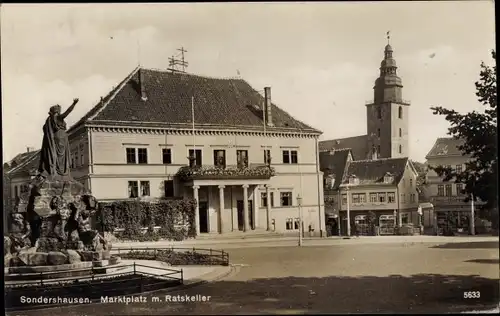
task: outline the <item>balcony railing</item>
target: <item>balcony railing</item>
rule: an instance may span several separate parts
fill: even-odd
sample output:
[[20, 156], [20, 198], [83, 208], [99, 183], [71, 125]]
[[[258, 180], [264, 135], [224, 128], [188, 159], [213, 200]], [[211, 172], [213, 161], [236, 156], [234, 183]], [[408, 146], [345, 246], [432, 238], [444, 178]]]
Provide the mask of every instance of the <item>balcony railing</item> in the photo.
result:
[[275, 175], [275, 169], [269, 166], [255, 166], [245, 167], [231, 166], [221, 167], [210, 165], [211, 166], [204, 165], [206, 166], [198, 166], [190, 167], [188, 166], [180, 168], [176, 175], [183, 181], [186, 181], [200, 179], [204, 179], [206, 180], [213, 179], [268, 179]]
[[[391, 102], [395, 103], [399, 103], [407, 105], [409, 105], [411, 104], [409, 100], [399, 99], [388, 99], [390, 100], [385, 100], [384, 103]], [[369, 105], [374, 104], [374, 100], [367, 100], [366, 102], [365, 100], [365, 105]]]

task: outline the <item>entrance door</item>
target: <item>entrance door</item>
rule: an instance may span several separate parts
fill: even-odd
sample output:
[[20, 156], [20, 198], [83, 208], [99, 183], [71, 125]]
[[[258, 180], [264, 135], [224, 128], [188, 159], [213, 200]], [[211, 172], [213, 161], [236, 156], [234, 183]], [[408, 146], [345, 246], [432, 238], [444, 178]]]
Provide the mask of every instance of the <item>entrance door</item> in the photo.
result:
[[[244, 216], [244, 207], [243, 200], [237, 200], [237, 204], [238, 230], [243, 231], [244, 229], [244, 220], [243, 222]], [[253, 205], [252, 200], [248, 200], [248, 214], [249, 218], [248, 220], [250, 228], [252, 229], [254, 228], [253, 217]]]
[[200, 228], [200, 233], [207, 233], [209, 232], [208, 221], [209, 220], [208, 215], [208, 206], [207, 202], [199, 202], [199, 208]]

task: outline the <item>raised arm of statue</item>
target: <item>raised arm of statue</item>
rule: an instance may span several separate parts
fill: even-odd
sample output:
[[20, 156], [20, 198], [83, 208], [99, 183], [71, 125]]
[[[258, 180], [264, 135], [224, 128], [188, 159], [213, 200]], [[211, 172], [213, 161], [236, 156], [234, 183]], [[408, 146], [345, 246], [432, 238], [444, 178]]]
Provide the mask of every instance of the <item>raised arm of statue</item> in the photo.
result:
[[72, 105], [63, 113], [60, 115], [62, 118], [63, 119], [65, 118], [71, 113], [78, 102], [80, 100], [77, 98], [76, 97], [73, 101]]

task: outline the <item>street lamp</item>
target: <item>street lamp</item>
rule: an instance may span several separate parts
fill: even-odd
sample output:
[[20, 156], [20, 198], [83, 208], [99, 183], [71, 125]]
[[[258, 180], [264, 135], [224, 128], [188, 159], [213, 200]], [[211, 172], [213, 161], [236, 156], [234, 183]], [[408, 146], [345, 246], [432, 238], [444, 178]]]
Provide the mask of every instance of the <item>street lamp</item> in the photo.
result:
[[298, 208], [299, 214], [299, 237], [298, 246], [302, 246], [303, 241], [302, 238], [302, 198], [299, 194], [297, 197]]

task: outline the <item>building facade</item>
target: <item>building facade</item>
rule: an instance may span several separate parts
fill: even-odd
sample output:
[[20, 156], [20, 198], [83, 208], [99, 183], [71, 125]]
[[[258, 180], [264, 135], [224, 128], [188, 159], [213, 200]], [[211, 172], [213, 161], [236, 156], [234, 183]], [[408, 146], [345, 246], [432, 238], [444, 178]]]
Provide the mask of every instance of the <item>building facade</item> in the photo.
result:
[[137, 68], [69, 130], [73, 177], [83, 183], [100, 200], [175, 198], [195, 198], [197, 202], [196, 223], [198, 233], [221, 233], [262, 229], [280, 232], [299, 232], [299, 202], [303, 212], [303, 228], [319, 236], [324, 234], [323, 175], [319, 169], [318, 142], [320, 132], [295, 119], [271, 102], [271, 89], [266, 87], [264, 97], [241, 79], [216, 79], [187, 74]]
[[[426, 184], [423, 188], [423, 194], [426, 201], [430, 202], [434, 206], [434, 210], [429, 210], [424, 219], [424, 225], [434, 227], [441, 230], [448, 228], [455, 232], [469, 232], [471, 221], [471, 202], [465, 202], [466, 197], [463, 192], [465, 185], [451, 180], [445, 182], [431, 167], [443, 166], [454, 170], [459, 173], [466, 169], [466, 164], [471, 158], [467, 156], [464, 156], [458, 148], [464, 141], [449, 137], [444, 138], [438, 138], [429, 152], [426, 157], [427, 163], [429, 167], [426, 176]], [[482, 201], [477, 201], [476, 206], [482, 205]]]

